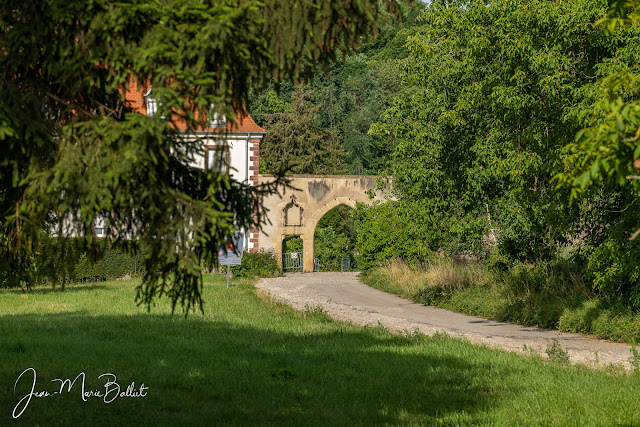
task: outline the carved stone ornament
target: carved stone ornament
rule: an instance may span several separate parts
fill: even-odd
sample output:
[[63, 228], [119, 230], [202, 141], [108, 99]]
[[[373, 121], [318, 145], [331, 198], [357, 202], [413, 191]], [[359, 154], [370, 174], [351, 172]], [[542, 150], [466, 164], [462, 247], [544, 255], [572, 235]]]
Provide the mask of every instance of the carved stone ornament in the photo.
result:
[[292, 194], [290, 198], [292, 200], [283, 208], [284, 220], [284, 224], [287, 226], [293, 225], [294, 226], [299, 226], [303, 225], [303, 214], [304, 208], [298, 204], [296, 195]]

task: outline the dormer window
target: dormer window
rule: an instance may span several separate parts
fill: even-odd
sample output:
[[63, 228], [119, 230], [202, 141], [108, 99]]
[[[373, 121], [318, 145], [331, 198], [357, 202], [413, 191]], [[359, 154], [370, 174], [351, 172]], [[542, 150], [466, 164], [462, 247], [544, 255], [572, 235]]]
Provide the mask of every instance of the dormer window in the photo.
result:
[[226, 117], [224, 114], [217, 112], [214, 110], [214, 106], [212, 105], [210, 109], [211, 118], [209, 121], [209, 127], [212, 128], [222, 128], [226, 127]]
[[146, 105], [147, 116], [154, 116], [157, 112], [157, 103], [155, 99], [153, 98], [152, 93], [152, 89], [149, 89], [144, 95], [144, 97]]

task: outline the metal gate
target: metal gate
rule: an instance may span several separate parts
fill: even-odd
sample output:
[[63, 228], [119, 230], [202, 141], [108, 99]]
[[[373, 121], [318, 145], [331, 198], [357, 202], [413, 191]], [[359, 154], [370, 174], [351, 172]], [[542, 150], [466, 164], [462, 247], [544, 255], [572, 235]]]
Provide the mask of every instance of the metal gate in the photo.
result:
[[283, 271], [288, 272], [294, 271], [298, 271], [303, 272], [303, 256], [302, 252], [291, 252], [289, 253], [282, 253], [283, 258], [282, 259]]

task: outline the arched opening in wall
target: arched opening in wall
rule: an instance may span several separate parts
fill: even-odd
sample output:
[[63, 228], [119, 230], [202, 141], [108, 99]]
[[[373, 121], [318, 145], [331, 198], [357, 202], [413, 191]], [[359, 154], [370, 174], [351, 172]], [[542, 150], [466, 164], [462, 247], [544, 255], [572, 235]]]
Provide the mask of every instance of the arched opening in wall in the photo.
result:
[[296, 271], [303, 271], [303, 241], [300, 235], [291, 235], [283, 238], [282, 243], [282, 263], [283, 271], [287, 272]]
[[356, 261], [357, 253], [355, 244], [357, 236], [355, 224], [351, 214], [352, 210], [349, 206], [343, 205], [339, 205], [326, 213], [317, 223], [314, 234], [314, 255], [318, 262], [320, 271], [332, 271], [353, 270], [357, 268]]

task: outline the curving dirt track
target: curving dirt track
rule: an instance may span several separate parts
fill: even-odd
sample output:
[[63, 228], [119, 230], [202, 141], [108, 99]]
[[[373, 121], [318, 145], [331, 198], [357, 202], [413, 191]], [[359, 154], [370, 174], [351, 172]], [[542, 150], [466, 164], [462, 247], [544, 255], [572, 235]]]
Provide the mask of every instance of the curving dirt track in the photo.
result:
[[471, 342], [520, 353], [528, 353], [532, 350], [543, 355], [549, 343], [556, 339], [563, 349], [567, 350], [573, 363], [582, 363], [592, 366], [605, 366], [609, 364], [621, 364], [630, 369], [631, 346], [574, 334], [498, 322], [461, 314], [438, 308], [418, 304], [364, 285], [358, 278], [358, 272], [324, 272], [320, 273], [295, 273], [276, 278], [262, 279], [255, 285], [277, 299], [283, 301], [300, 310], [310, 307], [321, 307], [334, 318], [362, 325], [383, 325], [391, 330], [400, 332], [417, 330], [429, 335], [439, 332], [444, 332], [452, 336], [466, 339]]

